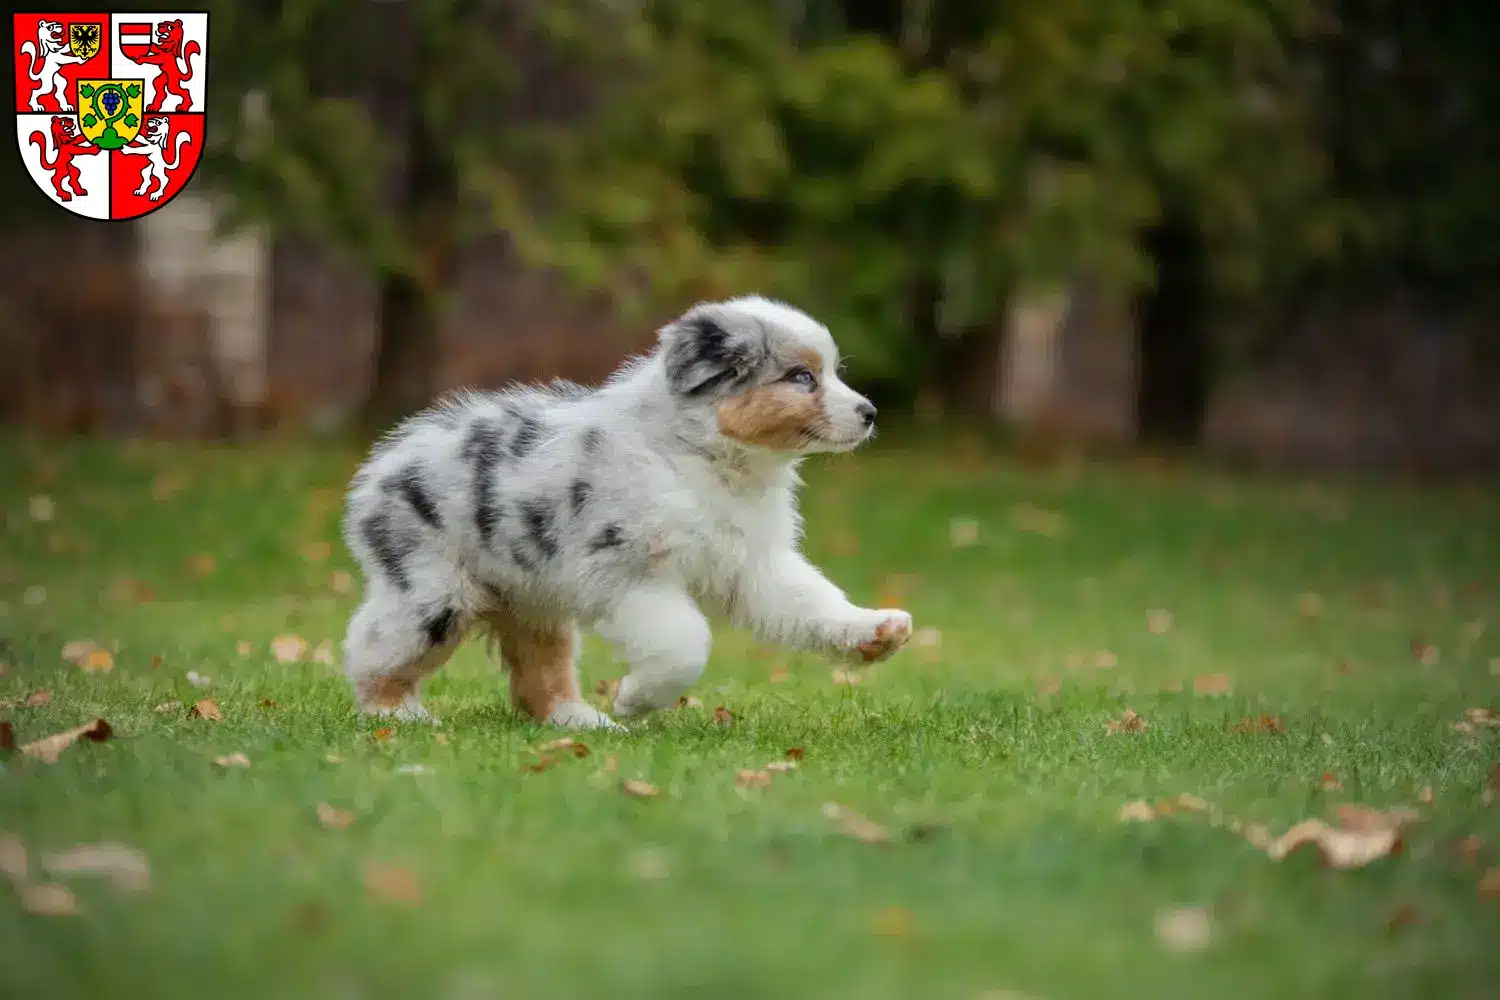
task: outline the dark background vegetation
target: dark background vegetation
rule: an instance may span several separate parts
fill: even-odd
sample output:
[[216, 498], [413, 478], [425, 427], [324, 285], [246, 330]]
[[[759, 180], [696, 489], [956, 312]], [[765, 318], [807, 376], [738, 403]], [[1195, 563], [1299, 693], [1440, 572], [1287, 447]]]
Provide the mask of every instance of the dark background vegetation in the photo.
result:
[[[102, 225], [72, 218], [41, 197], [14, 158], [0, 175], [9, 223], [0, 253], [0, 414], [53, 429], [225, 434], [381, 424], [449, 386], [561, 375], [593, 380], [649, 341], [655, 324], [699, 298], [757, 291], [786, 298], [826, 320], [850, 357], [849, 376], [891, 408], [999, 422], [1051, 439], [1184, 442], [1254, 459], [1436, 470], [1500, 465], [1500, 361], [1492, 326], [1500, 265], [1500, 11], [1493, 3], [1377, 0], [556, 0], [287, 0], [281, 3], [211, 2], [209, 157], [190, 190], [224, 230], [251, 234], [252, 275], [224, 255], [182, 253], [202, 265], [164, 283], [152, 262], [186, 231], [187, 195], [145, 224]], [[225, 318], [235, 294], [255, 317]]]

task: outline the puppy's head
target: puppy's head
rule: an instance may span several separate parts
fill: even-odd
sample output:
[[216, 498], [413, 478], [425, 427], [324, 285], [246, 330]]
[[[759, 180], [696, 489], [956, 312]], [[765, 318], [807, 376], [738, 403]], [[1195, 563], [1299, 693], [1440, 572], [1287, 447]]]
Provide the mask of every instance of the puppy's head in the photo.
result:
[[838, 351], [827, 328], [802, 312], [783, 304], [755, 296], [696, 306], [659, 332], [668, 389], [681, 408], [698, 413], [710, 435], [753, 448], [791, 454], [848, 451], [868, 440], [874, 430], [875, 406], [838, 379]]

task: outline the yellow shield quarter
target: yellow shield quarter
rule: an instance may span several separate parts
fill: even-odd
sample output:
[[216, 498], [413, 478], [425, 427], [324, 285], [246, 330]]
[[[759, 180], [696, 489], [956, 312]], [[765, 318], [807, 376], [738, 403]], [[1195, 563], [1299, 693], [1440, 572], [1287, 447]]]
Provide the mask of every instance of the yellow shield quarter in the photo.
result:
[[144, 100], [144, 80], [138, 79], [91, 80], [80, 80], [78, 85], [80, 130], [85, 137], [101, 149], [108, 150], [119, 149], [132, 141], [139, 135], [142, 124]]

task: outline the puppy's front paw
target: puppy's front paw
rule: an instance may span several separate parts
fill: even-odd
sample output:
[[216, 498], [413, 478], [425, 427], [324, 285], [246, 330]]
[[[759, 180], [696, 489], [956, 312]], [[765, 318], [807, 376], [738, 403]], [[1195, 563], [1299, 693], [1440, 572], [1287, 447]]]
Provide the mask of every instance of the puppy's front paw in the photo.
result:
[[556, 706], [548, 716], [546, 721], [550, 724], [571, 729], [600, 729], [621, 732], [626, 731], [624, 726], [617, 723], [608, 715], [581, 701], [565, 702]]
[[873, 628], [856, 644], [854, 652], [864, 663], [874, 663], [888, 658], [907, 643], [912, 633], [912, 619], [910, 614], [902, 610], [887, 609], [870, 612], [875, 621]]

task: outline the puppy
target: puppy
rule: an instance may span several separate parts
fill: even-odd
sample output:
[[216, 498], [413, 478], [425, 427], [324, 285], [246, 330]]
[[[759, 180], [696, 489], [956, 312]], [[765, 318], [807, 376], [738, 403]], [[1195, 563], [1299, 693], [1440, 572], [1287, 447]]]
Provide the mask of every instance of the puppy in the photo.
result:
[[882, 661], [906, 643], [913, 625], [906, 611], [860, 609], [800, 554], [795, 494], [799, 461], [813, 453], [850, 451], [872, 437], [876, 407], [838, 379], [838, 351], [827, 328], [790, 306], [756, 296], [698, 305], [661, 330], [653, 352], [628, 362], [595, 391], [565, 383], [452, 396], [405, 421], [376, 445], [350, 485], [344, 529], [346, 540], [366, 578], [366, 597], [349, 622], [344, 648], [346, 671], [363, 712], [429, 720], [418, 696], [421, 680], [445, 664], [466, 632], [483, 629], [500, 649], [516, 707], [537, 719], [570, 728], [622, 728], [581, 698], [575, 664], [579, 627], [589, 627], [617, 648], [630, 665], [613, 701], [613, 715], [626, 720], [672, 704], [703, 674], [712, 638], [700, 601], [768, 641], [862, 662]]

